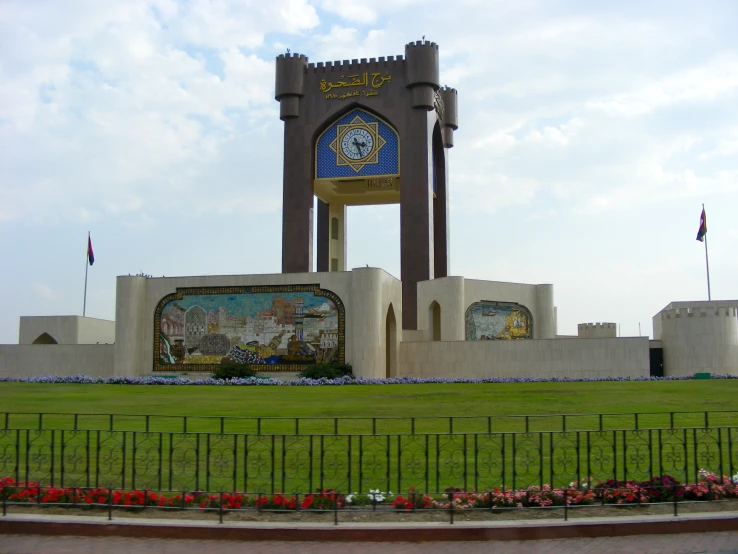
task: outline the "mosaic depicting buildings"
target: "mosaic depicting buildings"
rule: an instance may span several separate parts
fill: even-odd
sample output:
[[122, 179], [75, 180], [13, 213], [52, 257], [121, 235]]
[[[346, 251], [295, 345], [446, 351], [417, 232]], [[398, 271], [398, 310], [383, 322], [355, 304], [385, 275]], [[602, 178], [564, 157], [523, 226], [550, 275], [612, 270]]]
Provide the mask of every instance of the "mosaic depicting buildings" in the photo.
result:
[[465, 320], [465, 337], [467, 341], [484, 340], [497, 340], [528, 339], [532, 338], [532, 316], [529, 310], [524, 306], [516, 303], [483, 301], [472, 304], [466, 311]]
[[155, 370], [183, 369], [211, 371], [224, 363], [268, 366], [261, 370], [299, 370], [301, 366], [317, 363], [343, 362], [343, 307], [336, 294], [316, 288], [287, 286], [283, 287], [269, 287], [270, 291], [217, 291], [181, 291], [164, 299], [160, 303], [155, 316], [158, 323]]

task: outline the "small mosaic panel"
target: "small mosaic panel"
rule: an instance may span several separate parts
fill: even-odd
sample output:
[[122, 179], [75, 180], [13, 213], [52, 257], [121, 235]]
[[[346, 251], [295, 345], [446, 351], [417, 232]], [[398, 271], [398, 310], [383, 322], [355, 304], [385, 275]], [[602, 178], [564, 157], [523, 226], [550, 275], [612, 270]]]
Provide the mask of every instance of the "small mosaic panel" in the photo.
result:
[[504, 340], [531, 339], [533, 335], [533, 320], [532, 315], [528, 308], [518, 303], [490, 301], [482, 301], [472, 304], [467, 310], [465, 316], [465, 337], [467, 341], [484, 340]]
[[163, 298], [156, 307], [154, 325], [154, 371], [215, 371], [225, 362], [255, 366], [260, 371], [299, 371], [314, 363], [345, 362], [344, 340], [345, 312], [343, 304], [337, 295], [316, 285], [286, 285], [280, 286], [185, 288]]
[[[399, 175], [399, 139], [395, 130], [384, 121], [361, 109], [354, 109], [336, 121], [319, 136], [316, 146], [316, 178], [323, 179], [369, 177], [395, 175]], [[351, 149], [353, 141], [358, 145], [355, 154]], [[356, 138], [350, 135], [356, 132]]]

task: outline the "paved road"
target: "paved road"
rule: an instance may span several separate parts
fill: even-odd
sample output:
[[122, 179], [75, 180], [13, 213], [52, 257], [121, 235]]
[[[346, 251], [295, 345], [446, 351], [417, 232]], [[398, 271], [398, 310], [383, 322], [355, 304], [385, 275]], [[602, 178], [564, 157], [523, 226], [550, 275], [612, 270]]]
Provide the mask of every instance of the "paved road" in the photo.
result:
[[607, 538], [591, 538], [524, 541], [453, 542], [394, 543], [308, 542], [286, 542], [268, 541], [250, 542], [190, 540], [140, 539], [112, 537], [54, 537], [27, 535], [0, 535], [0, 554], [36, 554], [40, 552], [59, 554], [128, 554], [132, 552], [143, 554], [202, 554], [208, 552], [231, 554], [247, 552], [251, 554], [293, 554], [298, 553], [345, 554], [354, 552], [364, 554], [426, 554], [430, 552], [442, 554], [474, 554], [483, 553], [506, 554], [542, 554], [546, 553], [589, 554], [710, 554], [723, 553], [738, 554], [738, 532], [722, 532], [673, 535], [656, 535]]

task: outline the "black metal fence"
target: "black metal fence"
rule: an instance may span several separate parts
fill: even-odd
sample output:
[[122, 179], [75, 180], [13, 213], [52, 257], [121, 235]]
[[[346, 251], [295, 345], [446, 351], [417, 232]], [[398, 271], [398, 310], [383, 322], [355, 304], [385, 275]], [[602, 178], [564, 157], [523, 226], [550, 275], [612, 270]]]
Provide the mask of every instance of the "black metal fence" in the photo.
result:
[[720, 427], [537, 432], [390, 434], [268, 434], [61, 429], [32, 429], [6, 428], [0, 430], [0, 477], [63, 487], [102, 487], [118, 489], [250, 491], [312, 491], [319, 489], [366, 492], [371, 489], [406, 491], [411, 487], [425, 491], [442, 491], [452, 487], [466, 490], [519, 489], [547, 484], [557, 487], [568, 486], [575, 481], [618, 479], [642, 481], [667, 474], [683, 483], [696, 482], [700, 469], [731, 476], [738, 472], [738, 427]]
[[511, 432], [518, 433], [692, 428], [701, 427], [738, 427], [738, 410], [724, 411], [679, 411], [640, 413], [550, 414], [494, 416], [392, 417], [250, 417], [125, 414], [101, 414], [34, 412], [0, 412], [0, 429], [65, 430], [89, 430], [163, 432], [190, 433], [194, 432], [215, 433], [307, 435], [313, 434], [352, 435], [418, 435], [441, 433], [454, 434], [467, 434]]

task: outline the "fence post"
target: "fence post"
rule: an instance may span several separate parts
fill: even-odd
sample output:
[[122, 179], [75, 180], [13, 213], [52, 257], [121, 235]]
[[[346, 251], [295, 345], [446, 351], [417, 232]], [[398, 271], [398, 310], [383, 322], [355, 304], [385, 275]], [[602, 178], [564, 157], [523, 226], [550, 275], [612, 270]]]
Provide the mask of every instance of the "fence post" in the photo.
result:
[[6, 487], [2, 486], [2, 498], [3, 512], [3, 516], [7, 516], [7, 504]]
[[564, 488], [564, 520], [568, 522], [568, 488]]
[[334, 525], [338, 525], [338, 492], [334, 491], [333, 495], [334, 507]]
[[450, 524], [454, 524], [454, 506], [453, 501], [454, 493], [450, 491], [448, 495], [449, 499], [449, 508], [450, 520]]
[[221, 491], [219, 495], [219, 523], [222, 524], [223, 522], [223, 492]]
[[676, 492], [677, 488], [675, 485], [674, 490], [673, 501], [673, 505], [674, 517], [678, 516], [678, 507], [677, 496]]
[[113, 489], [109, 488], [108, 501], [108, 521], [112, 520], [112, 490]]

